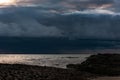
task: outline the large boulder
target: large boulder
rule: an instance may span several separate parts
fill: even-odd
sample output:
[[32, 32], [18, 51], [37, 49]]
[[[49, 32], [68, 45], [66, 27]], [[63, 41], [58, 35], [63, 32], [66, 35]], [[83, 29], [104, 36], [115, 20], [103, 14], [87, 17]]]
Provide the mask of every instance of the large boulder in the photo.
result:
[[120, 75], [120, 54], [99, 54], [95, 55], [91, 55], [89, 58], [88, 56], [88, 59], [80, 64], [71, 64], [67, 65], [67, 68], [70, 68], [82, 71], [89, 72], [94, 74], [103, 75], [112, 76], [116, 76]]

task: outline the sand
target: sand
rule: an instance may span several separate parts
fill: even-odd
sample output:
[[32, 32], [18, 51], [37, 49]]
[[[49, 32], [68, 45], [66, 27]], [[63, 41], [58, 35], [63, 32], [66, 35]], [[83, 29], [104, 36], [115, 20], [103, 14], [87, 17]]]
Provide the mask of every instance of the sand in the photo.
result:
[[98, 77], [100, 78], [92, 79], [93, 80], [120, 80], [120, 77]]

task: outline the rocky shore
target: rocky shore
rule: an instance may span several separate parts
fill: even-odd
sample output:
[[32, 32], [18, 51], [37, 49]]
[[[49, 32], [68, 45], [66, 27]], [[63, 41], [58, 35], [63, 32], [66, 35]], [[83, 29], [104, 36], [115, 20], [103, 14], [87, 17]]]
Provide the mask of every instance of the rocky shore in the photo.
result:
[[26, 65], [18, 64], [0, 64], [0, 80], [88, 80], [88, 79], [90, 75], [86, 73], [79, 71], [67, 69], [56, 68], [52, 67], [47, 67], [43, 66], [45, 67], [39, 66]]
[[77, 71], [83, 71], [87, 72], [100, 76], [120, 76], [120, 54], [99, 54], [95, 55], [91, 55], [91, 56], [87, 58], [88, 59], [80, 64], [71, 64], [67, 65], [67, 68], [79, 70]]

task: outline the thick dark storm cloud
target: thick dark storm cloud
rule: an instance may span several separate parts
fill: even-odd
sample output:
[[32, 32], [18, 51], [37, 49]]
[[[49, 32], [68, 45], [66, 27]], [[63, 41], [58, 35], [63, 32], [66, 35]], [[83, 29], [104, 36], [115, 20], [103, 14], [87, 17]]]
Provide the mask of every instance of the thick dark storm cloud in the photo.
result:
[[119, 5], [120, 1], [118, 0], [18, 0], [16, 4], [17, 5], [7, 6], [5, 7], [0, 9], [0, 36], [9, 36], [28, 37], [59, 37], [78, 38], [91, 38], [110, 39], [120, 39], [120, 20]]

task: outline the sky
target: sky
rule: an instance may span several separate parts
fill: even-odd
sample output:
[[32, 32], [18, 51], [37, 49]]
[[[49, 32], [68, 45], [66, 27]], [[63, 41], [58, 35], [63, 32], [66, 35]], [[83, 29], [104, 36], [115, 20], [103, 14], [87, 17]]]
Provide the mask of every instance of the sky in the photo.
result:
[[83, 38], [87, 39], [91, 38], [110, 39], [120, 39], [120, 21], [119, 23], [120, 17], [120, 0], [15, 0], [12, 2], [7, 3], [7, 5], [3, 4], [0, 5], [0, 36], [4, 36], [31, 37], [59, 37], [78, 38]]
[[[0, 0], [0, 36], [3, 37], [24, 37], [29, 38], [27, 37], [33, 38], [68, 38], [69, 40], [86, 39], [97, 39], [101, 40], [105, 39], [110, 40], [120, 40], [120, 0], [11, 0], [7, 0], [7, 2], [1, 2]], [[75, 49], [78, 45], [74, 41], [67, 44], [71, 44], [71, 48], [72, 48], [73, 43], [74, 45]], [[49, 40], [46, 42], [51, 42], [52, 40], [47, 39]], [[65, 44], [68, 46], [66, 47], [70, 46], [70, 45]], [[95, 44], [93, 43], [94, 44], [89, 44], [91, 45]], [[94, 43], [97, 44], [99, 44], [98, 43]], [[112, 45], [112, 43], [109, 44]], [[26, 44], [26, 45], [30, 46], [27, 44]]]

